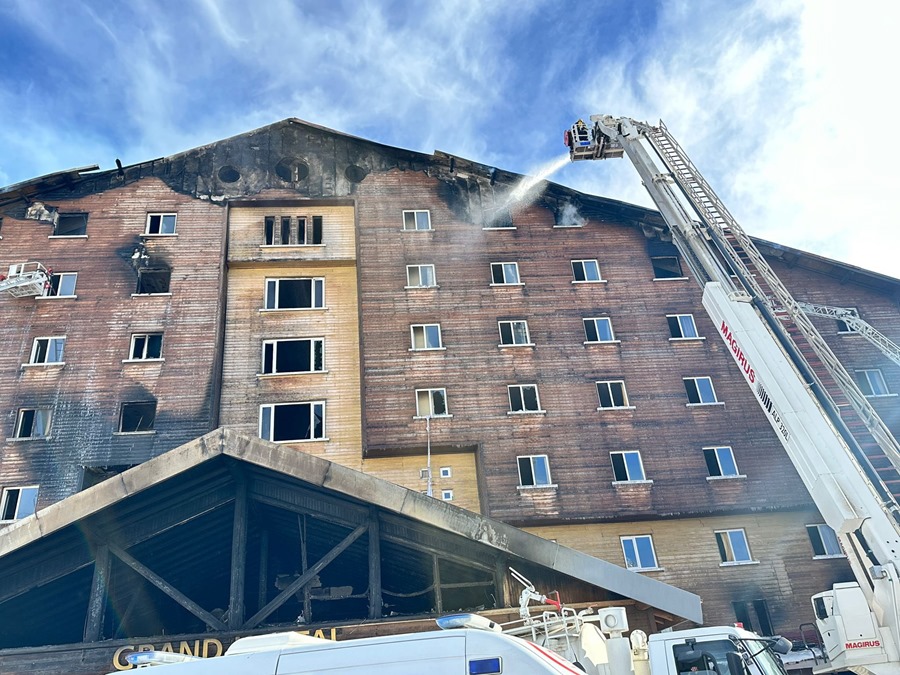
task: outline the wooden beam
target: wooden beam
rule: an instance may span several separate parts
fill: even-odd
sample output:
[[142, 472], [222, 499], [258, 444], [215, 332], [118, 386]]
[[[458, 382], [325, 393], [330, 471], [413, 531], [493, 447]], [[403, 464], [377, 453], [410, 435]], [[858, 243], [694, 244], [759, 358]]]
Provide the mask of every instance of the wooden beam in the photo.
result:
[[496, 608], [504, 608], [509, 606], [509, 596], [507, 590], [507, 576], [508, 572], [506, 559], [498, 555], [495, 562], [494, 580], [495, 582], [495, 596]]
[[110, 566], [109, 548], [105, 545], [98, 545], [95, 551], [94, 571], [91, 588], [83, 635], [83, 642], [95, 642], [100, 639], [107, 599], [107, 591], [109, 582]]
[[257, 609], [261, 608], [266, 604], [268, 588], [268, 566], [269, 544], [269, 530], [261, 530], [260, 535], [259, 566], [258, 597]]
[[368, 619], [380, 619], [382, 615], [383, 604], [382, 595], [381, 562], [380, 543], [380, 528], [377, 510], [372, 509], [369, 516], [368, 533], [368, 598], [369, 602], [368, 613]]
[[230, 588], [228, 618], [228, 628], [237, 629], [244, 623], [245, 603], [244, 598], [247, 550], [248, 512], [247, 486], [244, 475], [235, 471], [235, 494], [231, 556]]
[[292, 583], [270, 602], [245, 623], [241, 628], [246, 629], [254, 628], [266, 618], [306, 584], [368, 530], [368, 523], [364, 523], [355, 529], [327, 554]]
[[[305, 573], [308, 568], [308, 526], [306, 514], [298, 514], [298, 525], [300, 537], [300, 550], [301, 574]], [[304, 620], [308, 623], [312, 621], [312, 610], [310, 589], [309, 584], [303, 585], [303, 614]]]
[[443, 608], [442, 593], [440, 579], [440, 571], [439, 564], [440, 560], [437, 555], [433, 555], [432, 558], [433, 580], [435, 603], [435, 611], [439, 614], [443, 614]]
[[226, 630], [227, 626], [221, 621], [178, 590], [155, 573], [123, 550], [110, 543], [109, 551], [119, 559], [194, 615], [216, 630]]

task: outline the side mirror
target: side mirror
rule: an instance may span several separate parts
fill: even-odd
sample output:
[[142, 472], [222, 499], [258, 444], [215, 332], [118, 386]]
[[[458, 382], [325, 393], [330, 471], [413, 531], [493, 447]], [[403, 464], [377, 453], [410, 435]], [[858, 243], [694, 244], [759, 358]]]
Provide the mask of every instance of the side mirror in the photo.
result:
[[779, 636], [777, 638], [773, 638], [770, 644], [771, 649], [778, 654], [786, 654], [790, 652], [793, 646], [791, 642], [786, 638]]
[[733, 675], [745, 675], [747, 671], [746, 670], [744, 661], [741, 655], [737, 652], [733, 651], [726, 652], [726, 659], [730, 674]]

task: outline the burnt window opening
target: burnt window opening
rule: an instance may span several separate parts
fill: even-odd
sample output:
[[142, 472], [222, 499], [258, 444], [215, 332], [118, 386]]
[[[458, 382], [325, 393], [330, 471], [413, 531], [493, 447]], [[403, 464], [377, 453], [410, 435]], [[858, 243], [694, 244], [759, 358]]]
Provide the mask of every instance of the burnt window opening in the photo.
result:
[[324, 371], [324, 339], [320, 338], [313, 339], [281, 340], [267, 341], [263, 343], [263, 374], [304, 373]]
[[76, 213], [64, 214], [60, 213], [53, 234], [55, 236], [86, 236], [86, 231], [88, 214], [84, 213]]
[[307, 178], [309, 173], [309, 168], [307, 164], [295, 158], [289, 157], [284, 157], [276, 165], [274, 170], [277, 176], [281, 179], [287, 182], [294, 182], [301, 181]]
[[763, 636], [772, 636], [774, 633], [767, 602], [764, 598], [750, 601], [733, 601], [732, 604], [735, 614], [738, 623], [742, 624], [744, 629], [755, 632]]
[[668, 279], [683, 278], [684, 276], [679, 258], [676, 256], [656, 256], [650, 258], [654, 273], [654, 279]]
[[277, 217], [273, 216], [266, 216], [264, 220], [264, 246], [312, 245], [321, 245], [323, 241], [323, 216], [314, 216], [310, 218], [303, 216], [293, 219], [288, 216]]
[[170, 286], [171, 270], [162, 268], [147, 268], [138, 271], [138, 280], [136, 294], [161, 294], [170, 292]]
[[154, 430], [156, 414], [157, 401], [151, 401], [149, 402], [130, 402], [122, 404], [119, 425], [119, 432], [124, 433], [133, 433], [146, 432]]
[[240, 172], [233, 166], [229, 165], [225, 165], [220, 168], [217, 175], [222, 182], [227, 183], [233, 183], [238, 181], [241, 176]]
[[319, 309], [324, 307], [324, 278], [301, 278], [297, 279], [266, 279], [265, 309]]
[[112, 466], [83, 466], [83, 473], [81, 490], [85, 490], [127, 470], [136, 465], [114, 465]]

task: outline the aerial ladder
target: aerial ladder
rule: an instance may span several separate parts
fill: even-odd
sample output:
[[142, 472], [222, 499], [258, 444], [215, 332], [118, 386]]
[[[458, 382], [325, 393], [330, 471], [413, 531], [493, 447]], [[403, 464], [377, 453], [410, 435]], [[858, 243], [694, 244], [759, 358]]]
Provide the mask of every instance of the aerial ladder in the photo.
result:
[[797, 302], [803, 311], [810, 315], [833, 318], [843, 322], [847, 327], [849, 332], [859, 334], [875, 346], [886, 356], [900, 366], [900, 346], [894, 342], [867, 322], [860, 318], [856, 310], [849, 308], [844, 308], [804, 302]]
[[662, 122], [656, 126], [622, 117], [594, 115], [589, 126], [580, 120], [564, 135], [573, 161], [615, 158], [628, 155], [668, 227], [672, 240], [703, 288], [703, 304], [824, 519], [835, 532], [857, 581], [839, 584], [813, 597], [813, 607], [827, 660], [813, 669], [818, 673], [846, 670], [872, 675], [900, 675], [900, 445], [806, 315], [812, 309], [795, 300]]
[[49, 287], [52, 272], [38, 262], [29, 262], [10, 265], [6, 274], [0, 273], [0, 292], [5, 292], [16, 298], [43, 295]]

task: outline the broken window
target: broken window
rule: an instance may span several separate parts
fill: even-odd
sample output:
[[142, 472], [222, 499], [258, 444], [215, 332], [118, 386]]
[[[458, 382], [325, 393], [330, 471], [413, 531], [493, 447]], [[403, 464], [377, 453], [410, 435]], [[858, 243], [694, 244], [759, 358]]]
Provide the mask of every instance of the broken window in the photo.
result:
[[683, 278], [683, 274], [680, 261], [677, 256], [659, 256], [650, 258], [654, 273], [654, 279], [662, 279]]
[[433, 264], [425, 264], [421, 265], [407, 265], [407, 288], [418, 288], [433, 287], [437, 286], [435, 272], [435, 268]]
[[5, 522], [17, 520], [31, 515], [35, 513], [36, 509], [38, 490], [38, 486], [27, 486], [23, 487], [15, 487], [5, 488], [2, 493], [2, 499], [0, 499], [0, 520]]
[[709, 447], [703, 448], [704, 456], [710, 477], [736, 477], [740, 475], [737, 467], [732, 448], [727, 446], [721, 446], [717, 447]]
[[265, 309], [319, 309], [324, 307], [324, 278], [298, 278], [294, 279], [266, 279]]
[[145, 234], [151, 235], [170, 234], [175, 234], [176, 226], [176, 213], [152, 213], [147, 215], [147, 220]]
[[[762, 636], [772, 636], [774, 633], [766, 599], [758, 599], [750, 601], [733, 601], [732, 604], [738, 624], [746, 630], [755, 632]], [[705, 651], [707, 643], [702, 643]], [[729, 643], [729, 647], [733, 649], [733, 643]], [[752, 614], [755, 614], [755, 622]]]
[[307, 245], [321, 245], [323, 242], [324, 216], [314, 216], [310, 217], [300, 216], [293, 218], [289, 216], [265, 216], [264, 221], [264, 245], [270, 246]]
[[138, 270], [138, 281], [136, 293], [140, 295], [149, 294], [158, 294], [169, 293], [170, 286], [171, 272], [169, 269], [161, 268], [147, 268]]
[[706, 405], [718, 403], [711, 379], [708, 377], [692, 377], [690, 378], [683, 378], [685, 388], [689, 401], [689, 405]]
[[56, 364], [63, 363], [63, 356], [66, 338], [62, 336], [60, 337], [45, 337], [35, 338], [29, 363], [34, 364]]
[[519, 487], [532, 487], [551, 486], [548, 455], [533, 455], [531, 456], [523, 456], [517, 457], [519, 476]]
[[423, 324], [421, 325], [410, 325], [411, 337], [411, 350], [443, 349], [440, 324]]
[[832, 528], [825, 524], [806, 525], [808, 534], [814, 553], [814, 558], [825, 557], [844, 557], [842, 550], [835, 532]]
[[651, 535], [638, 535], [636, 536], [624, 536], [620, 537], [626, 568], [632, 570], [653, 570], [658, 569], [656, 558]]
[[[847, 334], [847, 333], [854, 334], [859, 332], [853, 328], [845, 321], [841, 319], [836, 319], [838, 333]], [[855, 308], [846, 308], [849, 313], [854, 317], [859, 318], [858, 310]]]
[[405, 210], [402, 212], [403, 222], [403, 230], [410, 231], [426, 231], [431, 230], [430, 212], [427, 210]]
[[70, 273], [54, 273], [50, 275], [48, 284], [45, 288], [44, 297], [74, 297], [77, 278], [77, 273], [72, 272]]
[[508, 393], [510, 413], [519, 413], [542, 412], [540, 405], [538, 394], [537, 385], [530, 384], [528, 385], [508, 385]]
[[716, 531], [715, 534], [722, 565], [749, 563], [753, 561], [744, 529], [735, 529], [731, 530]]
[[19, 409], [14, 437], [19, 439], [32, 438], [45, 438], [49, 436], [51, 419], [51, 409], [34, 408], [36, 409]]
[[126, 433], [135, 433], [152, 431], [154, 428], [156, 415], [157, 401], [149, 401], [147, 402], [129, 402], [121, 404], [121, 409], [119, 425], [119, 432]]
[[646, 480], [640, 453], [639, 451], [610, 452], [615, 482], [642, 481]]
[[588, 318], [583, 319], [583, 323], [585, 332], [586, 343], [614, 342], [615, 340], [610, 318], [606, 317]]
[[289, 339], [265, 341], [263, 345], [263, 351], [262, 374], [276, 374], [324, 372], [324, 338], [309, 338], [307, 339]]
[[521, 283], [517, 263], [514, 262], [510, 263], [491, 263], [492, 285], [517, 285]]
[[442, 388], [416, 390], [416, 417], [427, 417], [448, 416], [446, 389]]
[[602, 281], [597, 260], [573, 260], [571, 262], [574, 278], [574, 282], [597, 282]]
[[667, 320], [672, 340], [681, 339], [695, 339], [700, 337], [692, 314], [677, 314], [675, 315], [667, 315]]
[[504, 346], [527, 345], [531, 345], [527, 322], [528, 321], [521, 320], [517, 321], [499, 321], [498, 324], [500, 335], [500, 344]]
[[88, 214], [86, 213], [74, 213], [64, 214], [60, 213], [53, 233], [54, 236], [85, 236]]
[[866, 397], [889, 396], [890, 392], [886, 384], [882, 371], [879, 369], [865, 369], [855, 371], [856, 378], [861, 391]]
[[626, 408], [630, 407], [625, 385], [623, 380], [617, 380], [615, 381], [602, 381], [596, 382], [599, 400], [599, 405], [598, 410], [603, 409]]
[[275, 442], [293, 442], [324, 439], [324, 415], [325, 401], [309, 402], [270, 404], [260, 406], [260, 413], [259, 434], [262, 439]]
[[149, 333], [147, 334], [134, 334], [131, 339], [130, 360], [141, 360], [160, 359], [162, 355], [161, 356], [163, 333]]

